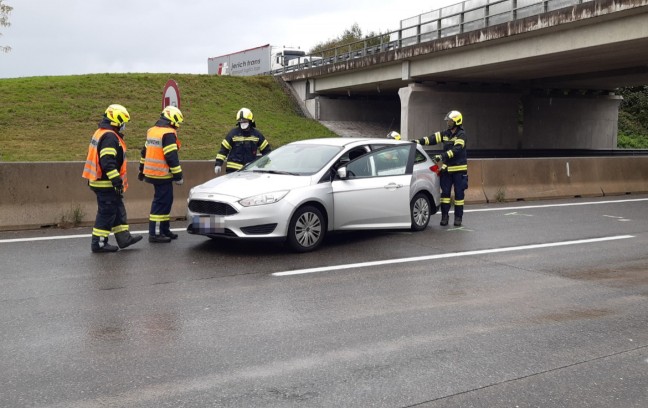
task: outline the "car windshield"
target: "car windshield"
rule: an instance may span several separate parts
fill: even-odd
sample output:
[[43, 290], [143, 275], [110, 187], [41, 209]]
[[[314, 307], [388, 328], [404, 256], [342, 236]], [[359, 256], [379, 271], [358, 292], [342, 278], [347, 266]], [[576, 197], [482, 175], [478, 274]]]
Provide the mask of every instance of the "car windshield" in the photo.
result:
[[274, 150], [267, 155], [260, 158], [246, 166], [244, 171], [264, 172], [284, 174], [311, 175], [319, 171], [337, 155], [342, 147], [336, 146], [309, 144], [288, 144]]

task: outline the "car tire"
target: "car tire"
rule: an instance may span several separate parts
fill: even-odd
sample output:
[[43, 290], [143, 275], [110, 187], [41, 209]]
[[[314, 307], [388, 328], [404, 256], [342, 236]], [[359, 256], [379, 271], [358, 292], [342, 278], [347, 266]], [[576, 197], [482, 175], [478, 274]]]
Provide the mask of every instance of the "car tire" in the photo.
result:
[[287, 243], [290, 248], [297, 252], [308, 252], [313, 250], [320, 246], [324, 239], [327, 229], [325, 219], [322, 213], [317, 207], [308, 205], [298, 209], [293, 216], [289, 224], [287, 235]]
[[431, 203], [429, 198], [425, 193], [420, 192], [415, 195], [410, 204], [411, 224], [411, 229], [414, 231], [419, 231], [424, 230], [428, 226], [432, 212], [431, 211]]

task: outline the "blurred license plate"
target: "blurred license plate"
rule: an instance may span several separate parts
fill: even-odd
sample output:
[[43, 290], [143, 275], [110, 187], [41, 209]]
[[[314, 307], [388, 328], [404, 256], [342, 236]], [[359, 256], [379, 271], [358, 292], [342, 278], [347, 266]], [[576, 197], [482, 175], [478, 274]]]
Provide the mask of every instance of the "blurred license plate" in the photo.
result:
[[193, 216], [192, 225], [193, 223], [193, 230], [200, 234], [219, 233], [224, 233], [224, 221], [222, 216], [206, 215], [202, 215], [200, 216]]

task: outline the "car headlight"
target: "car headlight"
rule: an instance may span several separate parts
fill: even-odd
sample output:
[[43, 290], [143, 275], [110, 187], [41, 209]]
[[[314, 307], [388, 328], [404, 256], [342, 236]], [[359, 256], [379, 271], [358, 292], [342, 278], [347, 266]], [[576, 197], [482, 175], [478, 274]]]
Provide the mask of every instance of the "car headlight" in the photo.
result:
[[279, 201], [286, 196], [289, 191], [285, 190], [286, 191], [280, 191], [262, 194], [242, 199], [238, 202], [244, 207], [263, 205], [275, 203]]

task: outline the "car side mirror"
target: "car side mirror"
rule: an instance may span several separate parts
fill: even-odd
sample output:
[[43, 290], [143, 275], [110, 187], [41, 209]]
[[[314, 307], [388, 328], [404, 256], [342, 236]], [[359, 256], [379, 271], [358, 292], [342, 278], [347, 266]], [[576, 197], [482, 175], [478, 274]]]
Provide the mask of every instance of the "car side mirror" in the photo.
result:
[[348, 178], [347, 170], [346, 166], [344, 166], [337, 169], [337, 175], [340, 179], [344, 179], [343, 180]]

